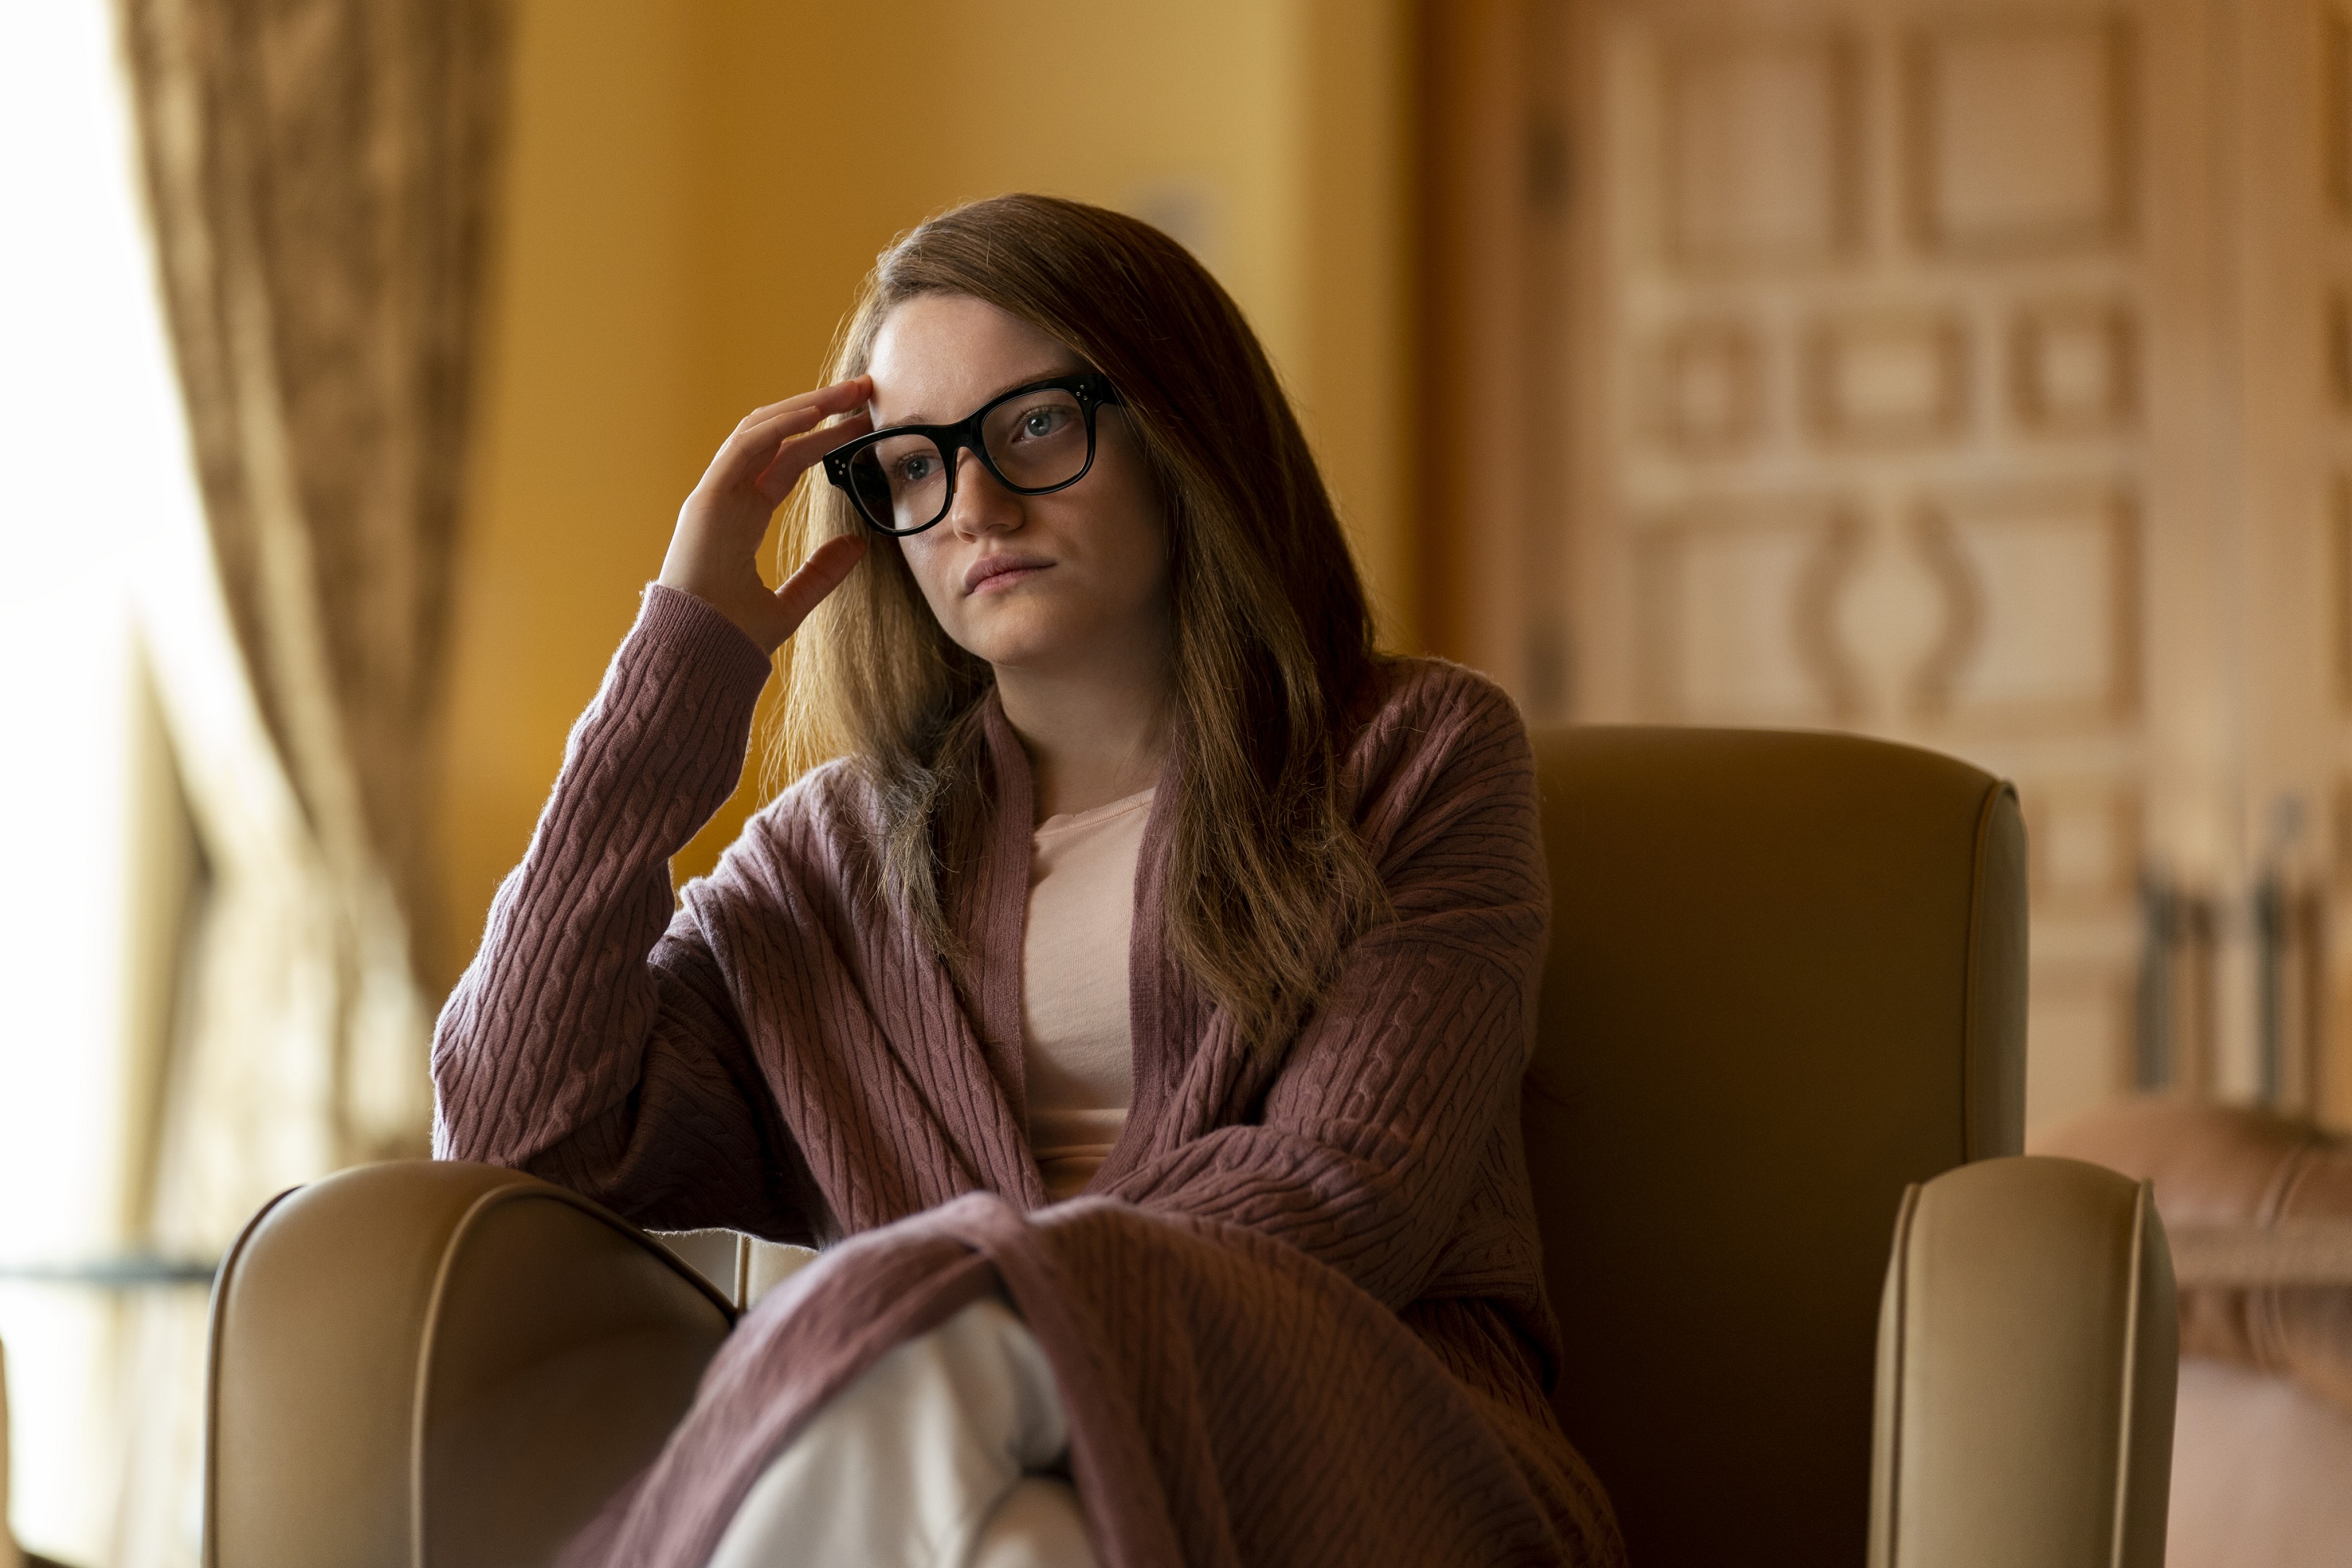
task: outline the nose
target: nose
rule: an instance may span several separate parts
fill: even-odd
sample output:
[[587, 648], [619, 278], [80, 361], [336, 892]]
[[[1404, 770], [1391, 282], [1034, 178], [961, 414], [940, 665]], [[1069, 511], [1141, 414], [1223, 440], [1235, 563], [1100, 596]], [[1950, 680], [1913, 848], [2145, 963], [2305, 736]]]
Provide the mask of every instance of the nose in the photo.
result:
[[967, 447], [957, 454], [957, 482], [946, 525], [960, 537], [973, 539], [1017, 529], [1024, 520], [1021, 499], [1004, 489], [975, 453]]

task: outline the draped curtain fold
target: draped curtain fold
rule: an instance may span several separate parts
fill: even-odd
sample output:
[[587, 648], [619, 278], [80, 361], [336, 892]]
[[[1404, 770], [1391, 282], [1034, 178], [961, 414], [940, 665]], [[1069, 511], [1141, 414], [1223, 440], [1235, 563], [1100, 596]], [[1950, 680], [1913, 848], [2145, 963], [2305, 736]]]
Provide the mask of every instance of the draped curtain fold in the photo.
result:
[[[411, 961], [433, 881], [426, 834], [476, 344], [506, 80], [508, 15], [498, 0], [118, 0], [166, 316], [184, 392], [215, 577], [247, 702], [195, 695], [168, 647], [158, 676], [196, 818], [215, 863], [162, 1178], [202, 1176], [174, 1228], [207, 1243], [276, 1183], [318, 1173], [294, 1168], [422, 1151], [429, 1120], [425, 1007]], [[237, 1129], [261, 1105], [315, 1125]], [[255, 744], [268, 753], [224, 763], [219, 750]], [[239, 1149], [275, 1146], [280, 1158], [240, 1161]], [[258, 726], [221, 721], [242, 709]], [[309, 1086], [291, 1108], [287, 1082]]]
[[[202, 506], [152, 530], [133, 595], [163, 714], [206, 866], [187, 938], [152, 1169], [148, 1238], [167, 1256], [215, 1255], [270, 1194], [346, 1163], [427, 1150], [431, 1105], [426, 1054], [431, 1012], [412, 963], [432, 900], [428, 831], [468, 418], [507, 80], [508, 0], [114, 0], [166, 321]], [[203, 1436], [204, 1300], [184, 1291], [137, 1300], [122, 1321], [122, 1454], [110, 1559], [129, 1568], [175, 1568], [196, 1562]]]

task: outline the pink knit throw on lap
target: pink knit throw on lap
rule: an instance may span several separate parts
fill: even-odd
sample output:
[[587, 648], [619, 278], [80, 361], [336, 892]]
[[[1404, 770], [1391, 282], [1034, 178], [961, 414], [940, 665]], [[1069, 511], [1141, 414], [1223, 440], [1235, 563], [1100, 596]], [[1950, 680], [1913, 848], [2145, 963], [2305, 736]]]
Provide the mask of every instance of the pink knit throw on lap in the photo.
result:
[[1379, 708], [1349, 742], [1342, 779], [1397, 917], [1358, 939], [1316, 1012], [1283, 1050], [1251, 1052], [1160, 942], [1181, 762], [1161, 781], [1142, 845], [1131, 956], [1134, 1099], [1124, 1135], [1081, 1197], [1049, 1206], [1025, 1138], [1019, 987], [1033, 811], [1025, 755], [992, 701], [994, 819], [986, 851], [956, 896], [979, 980], [966, 996], [887, 889], [874, 851], [876, 806], [849, 766], [819, 768], [757, 816], [712, 876], [688, 885], [675, 914], [667, 863], [733, 790], [769, 660], [699, 600], [656, 586], [580, 726], [525, 859], [499, 892], [481, 950], [442, 1016], [435, 1047], [441, 1154], [530, 1169], [657, 1228], [724, 1227], [825, 1247], [825, 1256], [748, 1315], [710, 1367], [695, 1406], [661, 1456], [574, 1548], [580, 1560], [673, 1568], [702, 1563], [753, 1479], [816, 1407], [891, 1345], [1000, 1289], [1037, 1334], [1069, 1408], [1075, 1475], [1098, 1553], [1113, 1568], [1279, 1563], [1613, 1563], [1622, 1555], [1606, 1501], [1545, 1401], [1557, 1348], [1516, 1129], [1549, 908], [1529, 747], [1508, 700], [1475, 674], [1432, 660], [1388, 665]]

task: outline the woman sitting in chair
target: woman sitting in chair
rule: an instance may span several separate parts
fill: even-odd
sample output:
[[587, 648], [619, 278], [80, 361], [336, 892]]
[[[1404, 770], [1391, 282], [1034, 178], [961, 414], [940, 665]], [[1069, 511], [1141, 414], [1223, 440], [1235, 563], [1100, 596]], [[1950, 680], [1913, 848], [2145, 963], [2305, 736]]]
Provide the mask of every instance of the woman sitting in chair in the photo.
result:
[[[835, 383], [745, 417], [683, 506], [660, 577], [571, 742], [559, 782], [436, 1035], [440, 1153], [529, 1169], [659, 1228], [727, 1227], [825, 1252], [744, 1317], [665, 1451], [573, 1548], [580, 1560], [636, 1564], [1601, 1563], [1622, 1555], [1607, 1504], [1546, 1404], [1555, 1346], [1516, 1118], [1549, 912], [1530, 752], [1512, 705], [1486, 680], [1445, 663], [1375, 657], [1365, 596], [1299, 425], [1240, 311], [1189, 254], [1145, 224], [1076, 203], [1014, 195], [958, 208], [905, 236], [880, 258], [839, 349]], [[667, 863], [733, 791], [773, 655], [787, 643], [786, 730], [806, 771], [673, 906]], [[756, 562], [776, 506], [822, 461], [785, 531], [804, 563], [772, 592]]]

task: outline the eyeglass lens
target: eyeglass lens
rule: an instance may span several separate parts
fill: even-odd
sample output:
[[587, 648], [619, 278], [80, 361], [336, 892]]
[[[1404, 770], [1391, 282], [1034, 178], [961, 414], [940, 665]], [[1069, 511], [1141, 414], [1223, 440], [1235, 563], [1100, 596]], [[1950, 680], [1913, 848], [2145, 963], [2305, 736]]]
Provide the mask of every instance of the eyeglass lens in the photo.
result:
[[[1008, 487], [1025, 491], [1046, 490], [1070, 482], [1085, 470], [1090, 451], [1086, 415], [1075, 395], [1062, 388], [1043, 388], [1017, 395], [988, 409], [982, 421], [982, 437], [991, 464]], [[858, 501], [870, 518], [897, 532], [911, 532], [938, 521], [950, 505], [949, 456], [929, 436], [913, 434], [883, 439], [857, 451], [849, 463], [849, 477]]]

